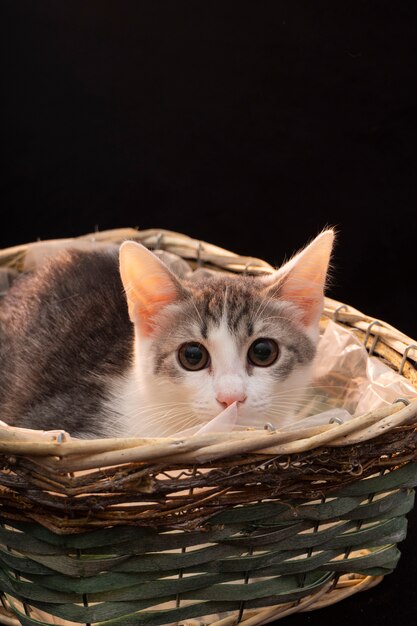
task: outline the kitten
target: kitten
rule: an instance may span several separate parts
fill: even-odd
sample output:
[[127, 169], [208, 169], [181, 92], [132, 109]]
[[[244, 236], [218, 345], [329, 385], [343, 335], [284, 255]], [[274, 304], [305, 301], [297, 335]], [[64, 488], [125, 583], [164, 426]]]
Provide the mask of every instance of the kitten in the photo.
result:
[[73, 436], [85, 438], [116, 436], [168, 436], [197, 425], [203, 425], [232, 403], [237, 403], [240, 424], [260, 427], [268, 420], [279, 426], [292, 420], [301, 398], [311, 379], [323, 302], [323, 294], [334, 232], [328, 229], [273, 275], [257, 277], [230, 275], [200, 271], [176, 274], [153, 253], [136, 242], [127, 241], [117, 250], [65, 250], [37, 270], [16, 280], [0, 304], [0, 394], [1, 418], [9, 424], [38, 429], [64, 429]]

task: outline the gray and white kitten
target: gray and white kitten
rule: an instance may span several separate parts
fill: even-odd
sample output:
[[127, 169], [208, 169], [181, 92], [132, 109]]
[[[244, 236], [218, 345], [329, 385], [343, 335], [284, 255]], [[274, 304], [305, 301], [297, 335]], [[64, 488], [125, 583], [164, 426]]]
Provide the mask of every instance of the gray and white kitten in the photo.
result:
[[0, 305], [0, 393], [1, 419], [9, 424], [38, 429], [64, 429], [73, 436], [85, 438], [116, 436], [167, 436], [209, 421], [226, 407], [236, 402], [240, 423], [260, 427], [268, 420], [279, 426], [291, 421], [302, 396], [311, 379], [323, 304], [323, 294], [334, 232], [328, 229], [272, 275], [259, 277], [228, 275], [198, 271], [182, 277], [176, 275], [154, 254], [139, 244], [129, 241], [122, 244], [120, 250], [66, 250], [37, 270], [17, 280]]

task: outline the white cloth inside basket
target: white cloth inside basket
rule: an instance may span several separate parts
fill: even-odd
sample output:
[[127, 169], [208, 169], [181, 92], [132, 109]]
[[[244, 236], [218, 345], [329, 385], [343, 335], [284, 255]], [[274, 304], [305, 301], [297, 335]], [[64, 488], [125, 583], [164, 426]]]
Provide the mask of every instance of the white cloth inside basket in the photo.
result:
[[[376, 358], [368, 354], [364, 346], [353, 333], [330, 320], [320, 339], [316, 356], [314, 381], [305, 396], [303, 404], [286, 425], [279, 428], [280, 432], [304, 427], [325, 425], [332, 421], [345, 422], [354, 417], [392, 403], [399, 398], [413, 399], [417, 397], [417, 391], [406, 379]], [[175, 434], [183, 436], [213, 432], [227, 432], [248, 428], [248, 418], [241, 424], [235, 402], [202, 427], [198, 426]], [[254, 426], [259, 424], [259, 416], [254, 416]], [[268, 423], [269, 428], [275, 426], [273, 421]]]
[[417, 397], [417, 391], [404, 377], [377, 358], [369, 355], [360, 340], [351, 332], [330, 320], [326, 329], [320, 340], [316, 360], [316, 378], [320, 379], [336, 377], [345, 377], [347, 381], [343, 395], [343, 407], [356, 416], [392, 403], [400, 397], [412, 399]]

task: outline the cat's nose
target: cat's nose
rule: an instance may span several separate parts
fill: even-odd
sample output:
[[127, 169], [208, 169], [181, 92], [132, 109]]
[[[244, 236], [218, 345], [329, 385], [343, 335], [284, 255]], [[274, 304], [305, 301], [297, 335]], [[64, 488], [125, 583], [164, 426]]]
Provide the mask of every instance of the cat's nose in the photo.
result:
[[247, 396], [242, 392], [237, 393], [219, 393], [216, 398], [218, 401], [220, 403], [226, 408], [235, 402], [242, 403], [246, 400]]

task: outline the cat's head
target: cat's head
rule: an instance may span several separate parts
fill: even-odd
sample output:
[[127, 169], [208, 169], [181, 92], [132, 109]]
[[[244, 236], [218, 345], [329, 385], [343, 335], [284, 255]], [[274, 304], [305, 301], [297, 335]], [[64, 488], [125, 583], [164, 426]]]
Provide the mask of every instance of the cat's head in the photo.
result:
[[136, 377], [144, 407], [138, 407], [138, 432], [155, 435], [168, 435], [208, 421], [233, 402], [237, 402], [240, 423], [256, 426], [271, 422], [278, 426], [291, 420], [300, 398], [311, 380], [312, 366], [319, 334], [319, 321], [323, 306], [323, 294], [334, 235], [332, 230], [327, 230], [278, 270], [267, 276], [240, 276], [197, 272], [189, 277], [179, 279], [151, 252], [136, 242], [125, 242], [120, 249], [120, 270], [126, 293], [130, 317], [135, 326], [136, 338]]

